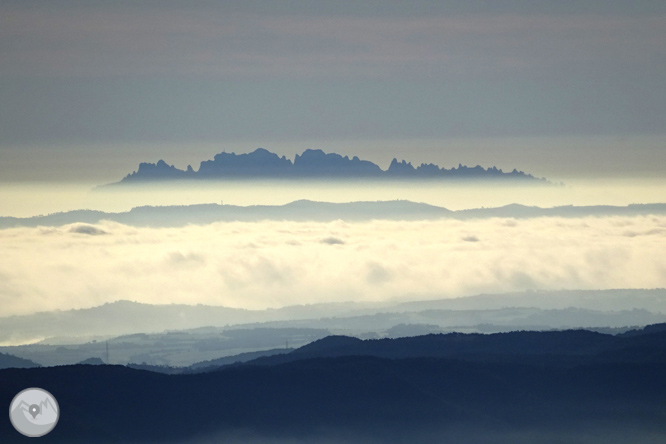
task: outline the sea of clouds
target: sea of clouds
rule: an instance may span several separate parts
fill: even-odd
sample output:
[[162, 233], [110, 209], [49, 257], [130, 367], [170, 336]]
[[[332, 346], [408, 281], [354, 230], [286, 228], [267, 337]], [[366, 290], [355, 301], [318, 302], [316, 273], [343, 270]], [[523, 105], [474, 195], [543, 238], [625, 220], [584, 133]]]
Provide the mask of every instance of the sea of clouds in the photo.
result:
[[593, 289], [666, 287], [666, 216], [642, 216], [638, 217], [590, 217], [574, 219], [557, 218], [409, 221], [330, 222], [326, 223], [279, 221], [218, 223], [171, 228], [139, 228], [105, 221], [96, 225], [75, 224], [58, 227], [0, 229], [0, 316], [89, 307], [121, 299], [150, 303], [209, 304], [248, 308], [260, 308], [333, 301], [381, 301], [455, 297], [485, 292], [494, 293], [532, 289]]

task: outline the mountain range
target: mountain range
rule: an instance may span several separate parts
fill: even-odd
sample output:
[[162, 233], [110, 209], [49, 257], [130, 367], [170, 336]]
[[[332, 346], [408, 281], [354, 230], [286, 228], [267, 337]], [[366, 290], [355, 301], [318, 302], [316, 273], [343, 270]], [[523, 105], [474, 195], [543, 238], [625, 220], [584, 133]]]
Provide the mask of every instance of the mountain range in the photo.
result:
[[515, 169], [510, 172], [505, 172], [495, 167], [484, 168], [479, 165], [471, 168], [461, 164], [450, 169], [443, 168], [431, 163], [414, 167], [409, 161], [393, 159], [387, 170], [383, 170], [373, 162], [359, 159], [356, 155], [351, 158], [334, 153], [327, 153], [318, 149], [307, 149], [292, 161], [262, 148], [258, 148], [251, 153], [241, 154], [223, 152], [214, 156], [213, 160], [202, 161], [198, 170], [194, 170], [190, 164], [184, 171], [161, 160], [156, 163], [140, 163], [138, 170], [124, 177], [118, 184], [127, 184], [159, 181], [213, 179], [268, 179], [273, 178], [360, 179], [485, 179], [518, 180], [522, 182], [550, 184], [545, 178], [538, 178]]
[[511, 218], [609, 216], [666, 215], [666, 203], [642, 204], [631, 204], [627, 206], [600, 205], [596, 206], [576, 206], [570, 205], [547, 208], [514, 204], [493, 208], [481, 208], [452, 211], [446, 208], [406, 200], [338, 203], [300, 200], [283, 205], [257, 205], [245, 206], [212, 204], [203, 204], [180, 206], [147, 206], [135, 207], [129, 211], [116, 213], [91, 210], [77, 210], [23, 218], [15, 217], [0, 217], [0, 228], [50, 226], [59, 226], [77, 223], [83, 224], [72, 228], [75, 233], [93, 235], [105, 233], [96, 228], [85, 224], [94, 224], [104, 220], [135, 226], [170, 227], [228, 221], [251, 221], [270, 220], [315, 221], [327, 222], [336, 220], [359, 221], [376, 219], [389, 220], [424, 220], [446, 218], [461, 220], [498, 217]]
[[18, 316], [0, 317], [0, 342], [26, 343], [37, 338], [69, 338], [70, 342], [50, 340], [46, 343], [57, 345], [76, 342], [73, 337], [82, 335], [87, 338], [117, 336], [138, 333], [152, 333], [208, 327], [283, 328], [291, 327], [323, 329], [336, 332], [347, 331], [354, 334], [382, 331], [401, 324], [435, 325], [443, 329], [460, 329], [483, 325], [499, 327], [528, 327], [540, 329], [586, 327], [617, 327], [665, 322], [658, 317], [666, 316], [666, 289], [650, 289], [530, 291], [512, 293], [492, 294], [409, 302], [341, 302], [288, 306], [276, 309], [254, 310], [206, 305], [166, 304], [154, 305], [123, 300], [83, 309], [50, 311]]
[[[92, 357], [102, 357], [107, 361], [106, 346], [108, 342], [112, 364], [143, 363], [155, 366], [185, 367], [201, 361], [248, 360], [255, 353], [300, 346], [330, 335], [341, 335], [370, 339], [410, 337], [433, 333], [495, 333], [522, 330], [542, 331], [581, 328], [612, 334], [616, 334], [650, 324], [666, 322], [666, 289], [643, 290], [622, 290], [531, 291], [518, 293], [492, 294], [418, 302], [344, 303], [326, 303], [261, 310], [246, 310], [215, 306], [193, 305], [152, 305], [121, 301], [87, 309], [48, 312], [0, 318], [0, 344], [25, 344], [0, 347], [0, 353], [7, 353], [43, 365], [62, 365], [78, 363]], [[25, 366], [28, 362], [12, 361], [0, 354], [0, 367]]]

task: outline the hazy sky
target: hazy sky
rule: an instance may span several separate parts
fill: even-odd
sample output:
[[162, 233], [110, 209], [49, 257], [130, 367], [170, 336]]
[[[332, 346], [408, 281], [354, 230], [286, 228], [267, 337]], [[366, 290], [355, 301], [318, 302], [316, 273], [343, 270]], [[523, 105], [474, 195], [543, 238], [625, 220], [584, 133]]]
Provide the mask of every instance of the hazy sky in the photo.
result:
[[0, 168], [3, 180], [75, 179], [108, 181], [135, 169], [139, 161], [155, 161], [162, 158], [181, 167], [211, 158], [220, 150], [247, 152], [259, 146], [290, 156], [309, 147], [361, 156], [385, 166], [396, 155], [416, 163], [432, 161], [448, 167], [462, 163], [523, 169], [538, 175], [596, 174], [625, 175], [663, 175], [666, 153], [666, 1], [564, 0], [546, 2], [530, 0], [312, 1], [133, 1], [3, 0], [0, 4]]

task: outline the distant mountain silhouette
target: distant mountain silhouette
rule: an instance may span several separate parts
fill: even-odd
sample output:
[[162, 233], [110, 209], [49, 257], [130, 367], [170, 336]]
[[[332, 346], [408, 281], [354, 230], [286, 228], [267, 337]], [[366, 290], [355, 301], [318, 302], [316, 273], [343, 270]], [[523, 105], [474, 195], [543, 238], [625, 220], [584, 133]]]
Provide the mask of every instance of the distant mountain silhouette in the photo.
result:
[[376, 340], [363, 340], [352, 337], [336, 335], [317, 340], [296, 349], [274, 349], [240, 354], [196, 363], [186, 367], [171, 367], [129, 364], [128, 367], [170, 374], [183, 374], [213, 371], [225, 366], [247, 363], [254, 365], [276, 365], [308, 359], [348, 356], [371, 356], [380, 358], [397, 359], [422, 357], [443, 358], [470, 361], [494, 361], [537, 362], [550, 361], [568, 366], [571, 362], [666, 362], [666, 322], [614, 335], [585, 330], [572, 330], [541, 332], [525, 331], [490, 334], [433, 334]]
[[[0, 347], [0, 351], [10, 353], [43, 364], [72, 364], [93, 356], [100, 356], [104, 347], [98, 341], [109, 340], [113, 343], [135, 343], [126, 350], [136, 350], [125, 357], [137, 356], [133, 360], [115, 362], [145, 362], [158, 365], [175, 365], [172, 361], [152, 362], [149, 355], [158, 344], [171, 345], [177, 349], [204, 346], [209, 336], [224, 336], [229, 345], [247, 351], [282, 347], [287, 339], [293, 347], [295, 339], [310, 340], [321, 338], [333, 332], [367, 338], [410, 336], [417, 334], [458, 331], [491, 333], [521, 330], [538, 330], [609, 327], [608, 332], [623, 332], [634, 326], [642, 326], [666, 321], [666, 289], [618, 289], [611, 290], [530, 291], [400, 303], [323, 303], [264, 310], [247, 310], [217, 306], [176, 304], [154, 305], [125, 301], [119, 301], [85, 309], [46, 312], [0, 318], [0, 342], [29, 343], [41, 338], [52, 338], [44, 343], [14, 347]], [[219, 355], [194, 357], [192, 362], [225, 356]], [[120, 336], [143, 332], [141, 339]], [[70, 345], [65, 353], [55, 353], [58, 347]], [[179, 329], [180, 335], [165, 333]], [[227, 354], [238, 354], [238, 349]]]
[[3, 353], [0, 353], [0, 369], [11, 368], [30, 368], [39, 367], [40, 365], [30, 360]]
[[295, 350], [293, 348], [272, 349], [249, 352], [203, 361], [197, 362], [188, 366], [181, 367], [175, 366], [153, 365], [143, 363], [139, 364], [135, 363], [128, 363], [127, 367], [139, 370], [144, 370], [166, 374], [185, 374], [202, 373], [216, 371], [225, 366], [241, 364], [265, 356], [270, 356], [289, 353]]
[[83, 335], [87, 336], [102, 335], [119, 335], [136, 332], [138, 324], [143, 332], [162, 331], [166, 329], [182, 329], [198, 327], [205, 325], [225, 325], [232, 319], [237, 322], [243, 319], [256, 319], [249, 310], [220, 307], [191, 306], [174, 304], [166, 305], [152, 305], [126, 301], [119, 301], [87, 309], [36, 313], [32, 315], [5, 317], [0, 327], [0, 340], [7, 340], [11, 338], [15, 340], [45, 337]]
[[[251, 153], [237, 155], [234, 153], [227, 153], [225, 152], [215, 155], [213, 160], [205, 161], [201, 162], [199, 170], [195, 171], [190, 168], [187, 169], [188, 178], [214, 178], [263, 177], [283, 177], [292, 173], [293, 163], [284, 156], [281, 157], [264, 149], [260, 148]], [[138, 171], [134, 174], [128, 176], [120, 182], [128, 182], [134, 180], [143, 180], [142, 172]]]
[[224, 221], [292, 220], [297, 221], [331, 221], [335, 220], [358, 221], [377, 219], [388, 220], [427, 220], [445, 218], [460, 220], [499, 217], [523, 219], [541, 217], [626, 216], [666, 214], [666, 203], [644, 204], [634, 204], [626, 206], [566, 206], [546, 208], [514, 204], [496, 208], [483, 208], [452, 211], [442, 207], [404, 200], [338, 203], [301, 200], [282, 205], [259, 205], [245, 206], [210, 204], [202, 204], [182, 206], [148, 206], [136, 207], [127, 212], [111, 213], [88, 210], [78, 210], [25, 218], [9, 217], [0, 217], [0, 229], [17, 227], [58, 226], [70, 224], [80, 224], [71, 228], [70, 232], [77, 235], [104, 235], [105, 231], [84, 224], [95, 224], [105, 220], [135, 226], [168, 227], [184, 226], [188, 224], [207, 224]]
[[[297, 306], [263, 310], [249, 310], [219, 306], [174, 304], [154, 305], [122, 300], [91, 308], [62, 311], [42, 312], [29, 315], [0, 318], [0, 341], [30, 341], [36, 338], [71, 337], [117, 336], [138, 333], [164, 332], [166, 330], [184, 330], [205, 327], [216, 327], [281, 320], [290, 321], [312, 317], [316, 318], [326, 315], [331, 316], [340, 315], [352, 310], [355, 304], [317, 304], [312, 307]], [[271, 328], [270, 334], [292, 335], [303, 334], [323, 337], [329, 334], [326, 330], [303, 328]], [[237, 328], [225, 333], [227, 337], [241, 336], [246, 330]], [[253, 328], [253, 334], [259, 336], [261, 329]]]
[[666, 323], [660, 323], [648, 325], [642, 328], [628, 331], [622, 334], [622, 336], [628, 337], [643, 336], [647, 335], [658, 334], [666, 332]]
[[118, 184], [126, 184], [156, 181], [166, 181], [186, 179], [195, 180], [201, 179], [310, 178], [341, 179], [353, 178], [374, 179], [382, 178], [399, 179], [485, 179], [518, 180], [522, 182], [552, 184], [544, 178], [538, 178], [515, 169], [510, 172], [504, 172], [496, 167], [484, 168], [480, 166], [470, 167], [461, 164], [450, 169], [442, 168], [434, 164], [422, 164], [416, 168], [404, 160], [400, 161], [394, 158], [386, 172], [370, 161], [360, 159], [356, 156], [351, 158], [334, 153], [327, 153], [318, 149], [307, 149], [300, 155], [296, 155], [293, 162], [261, 147], [250, 153], [240, 154], [223, 152], [214, 156], [213, 160], [202, 161], [198, 170], [194, 170], [189, 164], [186, 170], [180, 170], [162, 160], [155, 163], [140, 163], [138, 170], [124, 177]]

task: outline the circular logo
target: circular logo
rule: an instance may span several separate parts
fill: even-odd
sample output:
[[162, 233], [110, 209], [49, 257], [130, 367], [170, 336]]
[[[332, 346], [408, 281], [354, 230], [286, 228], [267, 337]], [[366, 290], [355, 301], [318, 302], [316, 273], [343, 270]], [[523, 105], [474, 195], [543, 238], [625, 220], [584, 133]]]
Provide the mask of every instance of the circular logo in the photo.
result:
[[9, 412], [10, 420], [15, 429], [22, 434], [29, 437], [38, 437], [48, 434], [56, 425], [59, 418], [59, 407], [57, 401], [49, 392], [39, 388], [29, 388], [18, 393], [11, 402]]

